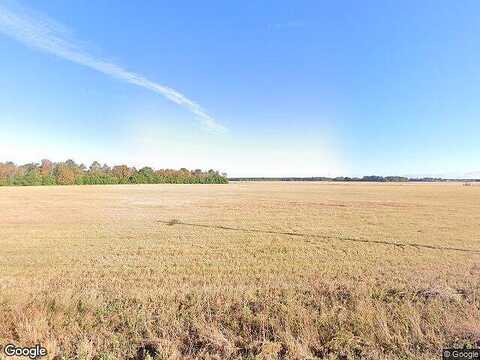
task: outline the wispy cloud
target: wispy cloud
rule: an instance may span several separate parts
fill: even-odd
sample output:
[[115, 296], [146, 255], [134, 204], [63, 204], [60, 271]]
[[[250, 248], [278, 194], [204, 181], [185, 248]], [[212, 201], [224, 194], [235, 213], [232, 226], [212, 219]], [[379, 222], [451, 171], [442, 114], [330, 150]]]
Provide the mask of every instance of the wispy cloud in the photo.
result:
[[220, 124], [212, 117], [198, 104], [172, 88], [156, 83], [136, 73], [128, 71], [120, 66], [108, 61], [92, 56], [75, 41], [68, 36], [66, 27], [44, 16], [40, 16], [25, 8], [9, 7], [0, 4], [0, 32], [30, 47], [42, 50], [73, 62], [93, 69], [117, 79], [136, 85], [160, 94], [175, 103], [187, 109], [197, 116], [201, 123], [209, 129], [217, 131], [226, 131], [225, 127]]

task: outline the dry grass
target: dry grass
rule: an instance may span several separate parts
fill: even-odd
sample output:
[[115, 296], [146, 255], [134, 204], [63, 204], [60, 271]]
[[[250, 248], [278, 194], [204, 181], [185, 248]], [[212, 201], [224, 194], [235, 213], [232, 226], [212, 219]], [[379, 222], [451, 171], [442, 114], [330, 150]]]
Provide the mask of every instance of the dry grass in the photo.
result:
[[480, 187], [466, 187], [459, 184], [234, 183], [227, 185], [147, 185], [68, 187], [0, 188], [0, 344], [11, 342], [23, 345], [42, 344], [48, 348], [51, 359], [142, 359], [151, 356], [160, 359], [421, 359], [438, 359], [442, 347], [474, 346], [480, 339]]

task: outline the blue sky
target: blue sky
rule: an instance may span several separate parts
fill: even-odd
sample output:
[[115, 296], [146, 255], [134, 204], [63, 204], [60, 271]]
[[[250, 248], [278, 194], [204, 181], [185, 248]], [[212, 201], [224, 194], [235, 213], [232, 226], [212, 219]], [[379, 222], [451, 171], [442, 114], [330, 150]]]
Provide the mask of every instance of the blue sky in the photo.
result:
[[44, 158], [59, 160], [70, 158], [87, 164], [94, 160], [114, 164], [125, 163], [136, 166], [210, 168], [226, 171], [230, 176], [405, 175], [480, 176], [480, 3], [476, 1], [186, 1], [145, 1], [137, 2], [105, 0], [90, 2], [77, 0], [21, 1], [0, 0], [0, 161], [30, 162]]

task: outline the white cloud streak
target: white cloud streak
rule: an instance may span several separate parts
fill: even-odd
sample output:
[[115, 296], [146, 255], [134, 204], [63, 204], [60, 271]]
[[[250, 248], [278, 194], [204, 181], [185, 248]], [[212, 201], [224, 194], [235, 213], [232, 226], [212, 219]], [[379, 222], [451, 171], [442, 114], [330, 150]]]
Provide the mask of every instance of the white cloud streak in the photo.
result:
[[162, 95], [171, 101], [187, 109], [198, 117], [202, 124], [208, 129], [221, 132], [226, 131], [225, 127], [219, 123], [212, 117], [198, 104], [172, 88], [151, 81], [141, 75], [131, 72], [111, 62], [96, 58], [89, 54], [73, 41], [67, 37], [65, 27], [43, 16], [34, 15], [25, 9], [15, 11], [0, 4], [0, 32], [30, 47], [35, 48], [100, 72], [112, 77], [152, 91]]

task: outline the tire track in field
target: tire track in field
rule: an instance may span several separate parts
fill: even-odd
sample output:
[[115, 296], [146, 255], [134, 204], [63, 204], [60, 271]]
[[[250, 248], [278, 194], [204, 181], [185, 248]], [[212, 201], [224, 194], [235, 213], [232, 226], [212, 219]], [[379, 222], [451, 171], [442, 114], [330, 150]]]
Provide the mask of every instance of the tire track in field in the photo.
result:
[[169, 221], [163, 220], [157, 220], [157, 222], [170, 226], [176, 225], [197, 227], [214, 229], [249, 233], [274, 234], [301, 237], [310, 237], [322, 239], [344, 241], [366, 243], [385, 245], [391, 245], [401, 247], [412, 247], [420, 249], [422, 248], [427, 249], [463, 252], [476, 254], [480, 254], [480, 250], [451, 247], [446, 247], [423, 244], [415, 243], [404, 243], [392, 241], [372, 240], [362, 239], [350, 237], [340, 237], [324, 235], [293, 232], [287, 232], [270, 230], [254, 229], [242, 228], [219, 225], [213, 225], [194, 223], [189, 223], [174, 219]]

